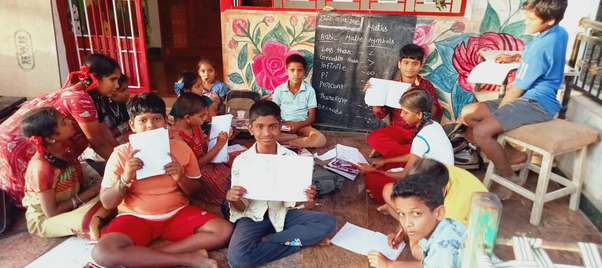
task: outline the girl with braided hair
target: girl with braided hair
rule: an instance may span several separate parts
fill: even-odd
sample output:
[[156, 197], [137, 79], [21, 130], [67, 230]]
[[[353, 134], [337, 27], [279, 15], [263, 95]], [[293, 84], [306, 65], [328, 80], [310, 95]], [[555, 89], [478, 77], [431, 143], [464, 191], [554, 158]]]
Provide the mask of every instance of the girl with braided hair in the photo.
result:
[[[392, 184], [398, 179], [405, 177], [408, 171], [416, 161], [421, 158], [430, 158], [449, 165], [454, 165], [454, 156], [452, 146], [443, 129], [440, 124], [432, 120], [431, 110], [433, 99], [425, 89], [416, 87], [403, 94], [400, 101], [401, 108], [401, 116], [408, 124], [416, 127], [412, 140], [410, 153], [398, 157], [374, 160], [371, 165], [365, 164], [361, 164], [359, 169], [366, 174], [365, 182], [367, 190], [378, 204], [384, 204], [382, 193], [386, 184]], [[400, 162], [406, 162], [404, 168], [394, 168], [387, 171], [378, 170], [388, 163], [397, 163]], [[386, 205], [379, 208], [379, 211], [385, 211]]]
[[[22, 201], [23, 206], [27, 207], [26, 216], [28, 231], [33, 234], [43, 237], [58, 237], [76, 234], [98, 240], [100, 232], [95, 228], [98, 224], [85, 216], [93, 206], [96, 210], [102, 209], [98, 196], [100, 189], [101, 176], [97, 174], [92, 180], [85, 180], [83, 174], [81, 165], [72, 149], [70, 138], [76, 133], [71, 120], [62, 115], [59, 111], [51, 107], [40, 107], [25, 113], [21, 121], [21, 132], [28, 142], [35, 146], [35, 153], [29, 163], [25, 176], [25, 196]], [[83, 190], [85, 184], [88, 188]]]

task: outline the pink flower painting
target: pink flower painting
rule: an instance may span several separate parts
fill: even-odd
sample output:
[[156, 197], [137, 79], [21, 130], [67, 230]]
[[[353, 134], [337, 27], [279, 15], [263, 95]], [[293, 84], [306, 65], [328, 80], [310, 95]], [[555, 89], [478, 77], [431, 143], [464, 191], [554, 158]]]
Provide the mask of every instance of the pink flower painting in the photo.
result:
[[417, 24], [416, 26], [414, 40], [414, 44], [421, 46], [424, 50], [425, 51], [425, 55], [429, 55], [430, 52], [429, 47], [429, 43], [432, 41], [434, 32], [434, 28], [435, 22], [433, 22], [429, 24]]
[[237, 19], [233, 21], [232, 26], [233, 32], [237, 35], [241, 36], [245, 36], [247, 34], [244, 32], [248, 32], [249, 27], [247, 21], [243, 19]]
[[[454, 54], [452, 59], [452, 63], [458, 73], [458, 82], [463, 89], [467, 91], [473, 91], [475, 87], [474, 84], [467, 82], [467, 77], [472, 70], [480, 61], [480, 56], [479, 52], [481, 49], [492, 50], [496, 50], [519, 51], [524, 50], [524, 42], [521, 40], [516, 38], [509, 34], [503, 33], [495, 33], [492, 32], [483, 34], [479, 37], [470, 37], [467, 43], [463, 42], [456, 46], [454, 50]], [[509, 80], [514, 80], [509, 78]]]
[[291, 55], [296, 54], [303, 56], [303, 54], [297, 51], [289, 50], [288, 46], [276, 41], [266, 41], [263, 46], [261, 54], [258, 54], [253, 57], [252, 69], [257, 85], [272, 93], [276, 87], [287, 81], [286, 68], [286, 58]]

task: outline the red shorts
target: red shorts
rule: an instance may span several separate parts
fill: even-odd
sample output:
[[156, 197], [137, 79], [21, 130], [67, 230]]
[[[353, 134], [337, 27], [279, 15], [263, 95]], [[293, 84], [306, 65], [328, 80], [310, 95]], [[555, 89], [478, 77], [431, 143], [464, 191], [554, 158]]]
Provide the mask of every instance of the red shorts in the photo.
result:
[[153, 240], [160, 238], [172, 241], [178, 241], [190, 236], [193, 234], [195, 229], [205, 224], [210, 220], [219, 217], [216, 215], [205, 211], [197, 207], [191, 206], [186, 206], [180, 210], [173, 216], [167, 219], [161, 220], [150, 220], [141, 218], [131, 215], [127, 215], [119, 216], [112, 220], [104, 234], [115, 232], [121, 233], [127, 235], [138, 246], [146, 246]]

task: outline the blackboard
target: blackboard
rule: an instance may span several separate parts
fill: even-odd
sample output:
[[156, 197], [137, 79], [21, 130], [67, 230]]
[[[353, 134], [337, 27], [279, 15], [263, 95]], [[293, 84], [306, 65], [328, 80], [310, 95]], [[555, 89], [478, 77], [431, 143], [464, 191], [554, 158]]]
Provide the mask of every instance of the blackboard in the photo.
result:
[[371, 76], [384, 79], [397, 79], [400, 74], [397, 65], [399, 58], [399, 51], [404, 45], [412, 43], [416, 24], [416, 16], [405, 15], [371, 14], [326, 12], [320, 12], [317, 17], [312, 85], [316, 91], [318, 106], [315, 125], [332, 126], [360, 130], [372, 130], [379, 127], [383, 127], [384, 123], [373, 114], [371, 108], [364, 103], [363, 87]]

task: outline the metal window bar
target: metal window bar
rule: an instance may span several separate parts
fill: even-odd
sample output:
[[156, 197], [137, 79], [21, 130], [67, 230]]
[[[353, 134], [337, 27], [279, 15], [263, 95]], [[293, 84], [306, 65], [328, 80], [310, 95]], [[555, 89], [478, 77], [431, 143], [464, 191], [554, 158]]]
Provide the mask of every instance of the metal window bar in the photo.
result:
[[568, 62], [569, 66], [580, 68], [580, 75], [572, 87], [598, 103], [602, 104], [602, 99], [600, 98], [602, 81], [602, 68], [599, 67], [602, 63], [602, 38], [594, 35], [596, 33], [602, 31], [602, 22], [593, 21], [586, 18], [582, 18], [579, 24], [587, 30], [577, 34], [571, 55]]
[[90, 30], [90, 26], [87, 9], [87, 5], [86, 2], [82, 1], [83, 9], [84, 11], [86, 24], [88, 37], [90, 46], [90, 52], [93, 53], [94, 53], [94, 46], [92, 42], [91, 32]]
[[[128, 11], [130, 23], [130, 30], [132, 34], [132, 40], [131, 38], [134, 61], [134, 68], [133, 68], [136, 74], [136, 79], [137, 83], [136, 84], [139, 89], [141, 83], [138, 65], [138, 61], [137, 48], [135, 44], [134, 25], [133, 18], [132, 14], [131, 1], [127, 1], [128, 3]], [[145, 34], [139, 32], [138, 35]]]
[[78, 63], [81, 67], [81, 62], [82, 62], [80, 53], [79, 52], [79, 45], [76, 28], [74, 17], [73, 6], [71, 0], [69, 0], [68, 6], [69, 4], [70, 15], [71, 21], [72, 31], [74, 35], [75, 44], [76, 48], [76, 52], [78, 61]]

